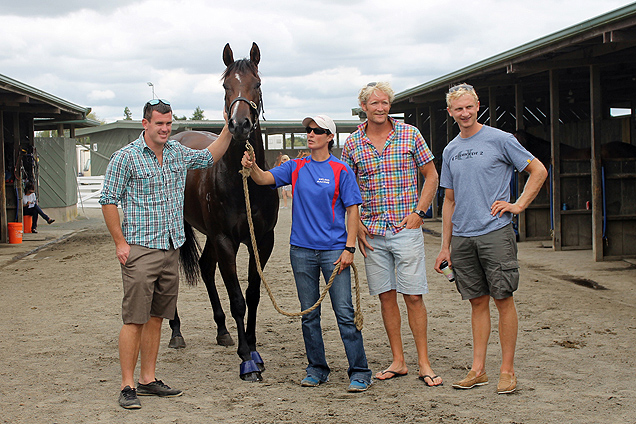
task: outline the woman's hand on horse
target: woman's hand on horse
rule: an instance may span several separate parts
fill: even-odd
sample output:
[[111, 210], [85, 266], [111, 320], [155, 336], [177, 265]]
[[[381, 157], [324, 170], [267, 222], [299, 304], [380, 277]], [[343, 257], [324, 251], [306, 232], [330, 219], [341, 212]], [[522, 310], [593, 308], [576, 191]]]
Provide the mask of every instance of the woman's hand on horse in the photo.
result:
[[243, 167], [250, 168], [253, 166], [253, 162], [249, 153], [249, 151], [245, 151], [244, 154], [244, 155], [241, 161]]

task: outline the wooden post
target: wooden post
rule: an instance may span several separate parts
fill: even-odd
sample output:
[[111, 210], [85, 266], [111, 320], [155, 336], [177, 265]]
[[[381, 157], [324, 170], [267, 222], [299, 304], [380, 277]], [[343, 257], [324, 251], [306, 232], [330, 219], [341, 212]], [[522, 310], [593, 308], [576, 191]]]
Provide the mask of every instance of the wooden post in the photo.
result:
[[[437, 148], [438, 142], [435, 134], [436, 124], [435, 109], [433, 106], [429, 106], [429, 145], [432, 152], [441, 152], [437, 158], [436, 156], [436, 161], [441, 164], [442, 157], [441, 153], [442, 149]], [[432, 218], [439, 218], [439, 212], [438, 214], [439, 204], [439, 199], [438, 195], [434, 195], [432, 203]], [[440, 186], [437, 190], [443, 190]]]
[[558, 70], [551, 69], [549, 72], [550, 108], [550, 129], [552, 161], [552, 178], [553, 182], [552, 195], [552, 213], [554, 226], [553, 231], [553, 248], [558, 251], [562, 250], [561, 219], [561, 195], [560, 172], [560, 153], [559, 120], [559, 91]]
[[489, 95], [489, 116], [490, 126], [497, 129], [497, 103], [495, 87], [489, 87], [488, 91]]
[[[524, 129], [524, 121], [523, 114], [524, 110], [523, 91], [521, 84], [515, 84], [515, 114], [516, 122], [515, 127], [517, 131]], [[526, 211], [524, 211], [518, 215], [518, 223], [519, 241], [525, 241], [527, 237]], [[521, 193], [524, 187], [520, 173], [517, 182], [517, 192]]]
[[18, 218], [17, 222], [23, 222], [22, 195], [23, 197], [21, 164], [22, 156], [20, 150], [21, 135], [20, 132], [20, 116], [19, 112], [15, 112], [13, 118], [14, 150], [14, 155], [15, 161], [14, 165], [15, 171], [15, 186], [17, 195], [16, 202], [17, 214]]
[[8, 225], [6, 205], [7, 198], [6, 195], [5, 172], [4, 139], [4, 112], [0, 109], [0, 168], [2, 172], [2, 179], [0, 182], [0, 242], [7, 243], [8, 239]]
[[602, 186], [601, 163], [601, 131], [602, 115], [600, 66], [596, 65], [590, 65], [590, 90], [591, 154], [591, 182], [592, 204], [592, 244], [593, 254], [595, 261], [602, 261], [604, 256], [602, 227], [603, 229], [602, 202]]
[[454, 137], [453, 136], [453, 129], [454, 119], [446, 111], [446, 136], [447, 136], [446, 144], [447, 146]]

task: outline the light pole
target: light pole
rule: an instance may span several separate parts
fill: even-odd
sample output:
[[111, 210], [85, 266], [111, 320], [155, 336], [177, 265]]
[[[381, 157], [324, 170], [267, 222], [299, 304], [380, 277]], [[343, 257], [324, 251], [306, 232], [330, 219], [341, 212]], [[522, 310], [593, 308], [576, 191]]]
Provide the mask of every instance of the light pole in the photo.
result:
[[155, 95], [154, 86], [152, 82], [147, 82], [148, 86], [150, 86], [152, 90], [152, 97], [153, 101], [155, 99]]

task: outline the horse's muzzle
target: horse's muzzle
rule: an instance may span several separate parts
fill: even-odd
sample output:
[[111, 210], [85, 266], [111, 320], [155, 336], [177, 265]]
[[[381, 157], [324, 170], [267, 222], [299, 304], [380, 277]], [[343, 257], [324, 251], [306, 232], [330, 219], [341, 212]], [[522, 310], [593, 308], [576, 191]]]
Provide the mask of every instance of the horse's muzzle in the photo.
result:
[[253, 123], [247, 118], [238, 120], [233, 118], [228, 120], [228, 129], [235, 139], [242, 140], [247, 140], [250, 134], [253, 127]]

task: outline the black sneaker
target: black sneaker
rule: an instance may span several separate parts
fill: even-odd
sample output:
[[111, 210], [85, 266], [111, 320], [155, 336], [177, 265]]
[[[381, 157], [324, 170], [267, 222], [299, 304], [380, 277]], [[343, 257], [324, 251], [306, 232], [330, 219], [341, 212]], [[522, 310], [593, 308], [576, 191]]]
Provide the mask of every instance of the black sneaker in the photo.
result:
[[144, 384], [138, 383], [137, 390], [137, 395], [154, 395], [162, 397], [175, 397], [180, 396], [184, 393], [182, 391], [177, 389], [173, 389], [164, 383], [160, 380], [156, 380], [148, 384]]
[[119, 402], [120, 406], [126, 409], [137, 409], [141, 408], [141, 404], [137, 396], [136, 389], [129, 387], [131, 386], [127, 386], [122, 390], [121, 390], [119, 398]]

